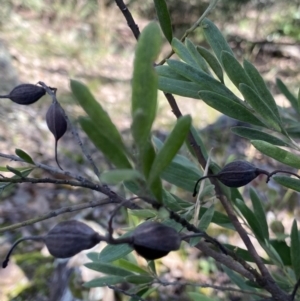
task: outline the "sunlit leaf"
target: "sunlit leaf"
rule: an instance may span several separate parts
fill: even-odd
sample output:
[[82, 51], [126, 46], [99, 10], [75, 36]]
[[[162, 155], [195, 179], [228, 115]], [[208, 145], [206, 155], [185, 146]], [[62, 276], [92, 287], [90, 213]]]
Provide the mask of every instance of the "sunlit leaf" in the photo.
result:
[[271, 157], [280, 162], [295, 168], [300, 168], [300, 158], [299, 156], [273, 145], [267, 142], [258, 140], [255, 140], [251, 141], [252, 145], [258, 150], [264, 154]]

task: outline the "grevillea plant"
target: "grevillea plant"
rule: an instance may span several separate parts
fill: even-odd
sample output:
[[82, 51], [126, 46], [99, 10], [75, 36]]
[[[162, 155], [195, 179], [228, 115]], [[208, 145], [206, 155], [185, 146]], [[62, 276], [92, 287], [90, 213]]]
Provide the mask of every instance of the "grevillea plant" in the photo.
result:
[[[22, 105], [30, 105], [47, 93], [52, 97], [52, 103], [46, 115], [46, 122], [55, 139], [55, 157], [57, 162], [57, 142], [66, 132], [68, 122], [72, 132], [98, 179], [45, 165], [37, 162], [23, 150], [16, 150], [16, 156], [0, 154], [1, 157], [25, 163], [29, 168], [20, 170], [7, 166], [2, 168], [15, 173], [12, 178], [1, 176], [2, 189], [13, 183], [49, 183], [69, 185], [93, 190], [107, 196], [109, 204], [119, 204], [108, 222], [106, 236], [101, 235], [88, 226], [78, 221], [60, 222], [44, 236], [25, 237], [16, 242], [3, 262], [3, 267], [7, 266], [12, 251], [21, 241], [33, 239], [43, 241], [52, 255], [59, 258], [69, 257], [105, 241], [108, 245], [99, 253], [92, 252], [87, 255], [90, 260], [85, 266], [106, 275], [83, 284], [86, 288], [106, 286], [131, 297], [131, 300], [147, 300], [153, 296], [160, 300], [160, 288], [169, 285], [181, 285], [185, 287], [184, 292], [191, 300], [218, 300], [211, 296], [205, 296], [198, 289], [202, 287], [211, 287], [215, 292], [222, 291], [224, 301], [232, 290], [241, 295], [241, 300], [267, 300], [288, 301], [297, 300], [300, 277], [300, 240], [296, 219], [291, 230], [272, 237], [265, 210], [265, 203], [252, 185], [248, 197], [244, 197], [237, 188], [248, 185], [259, 176], [258, 180], [268, 182], [273, 178], [279, 185], [300, 193], [300, 181], [296, 171], [292, 172], [285, 168], [272, 171], [267, 171], [245, 160], [237, 160], [220, 167], [208, 153], [209, 145], [205, 145], [195, 128], [190, 115], [182, 115], [175, 98], [178, 95], [201, 101], [224, 114], [247, 124], [231, 128], [232, 134], [247, 138], [255, 148], [263, 154], [295, 169], [300, 169], [299, 144], [300, 98], [293, 95], [281, 80], [277, 80], [278, 89], [290, 100], [291, 108], [288, 114], [283, 114], [284, 109], [278, 106], [262, 77], [253, 64], [246, 60], [240, 63], [216, 25], [206, 17], [218, 2], [213, 0], [208, 8], [195, 24], [179, 39], [173, 36], [171, 19], [165, 0], [154, 0], [158, 22], [151, 22], [141, 33], [131, 14], [122, 1], [115, 0], [137, 41], [132, 79], [131, 114], [131, 131], [132, 144], [127, 144], [108, 114], [84, 84], [72, 79], [70, 85], [74, 98], [85, 111], [85, 115], [78, 119], [79, 124], [90, 140], [115, 168], [108, 171], [100, 170], [84, 146], [56, 97], [56, 90], [41, 82], [37, 85], [27, 84], [18, 86], [7, 95], [1, 96]], [[211, 257], [228, 277], [232, 283], [231, 287], [208, 283], [192, 282], [187, 279], [171, 282], [156, 270], [154, 260], [167, 256], [172, 250], [183, 253], [190, 248], [198, 248], [206, 258]], [[157, 115], [157, 95], [159, 89], [163, 92], [176, 118], [173, 128], [164, 143], [152, 134], [152, 127]], [[113, 218], [120, 206], [130, 209], [129, 214], [138, 218], [142, 223], [128, 230], [120, 237], [113, 237]], [[244, 244], [244, 248], [222, 243], [216, 238], [206, 232], [213, 224], [234, 231]], [[209, 49], [194, 44], [187, 36], [195, 30], [203, 31]], [[0, 229], [0, 233], [34, 223], [54, 216], [51, 212], [45, 216]], [[92, 201], [86, 204], [59, 210], [58, 214], [103, 205], [102, 201]], [[32, 178], [28, 176], [34, 167], [52, 172], [54, 178]], [[157, 62], [163, 40], [162, 32], [171, 51], [161, 62]], [[133, 250], [148, 261], [148, 269], [138, 264], [134, 256], [129, 255]], [[224, 81], [225, 73], [240, 92], [239, 96], [230, 90]], [[119, 193], [112, 188], [116, 183], [124, 186], [125, 194]], [[185, 144], [191, 154], [185, 157], [179, 151]], [[178, 195], [169, 189], [170, 184], [183, 191]], [[60, 179], [60, 175], [68, 176], [68, 180]], [[289, 176], [277, 176], [281, 171]], [[125, 289], [118, 284], [128, 283]], [[137, 205], [135, 199], [141, 200]], [[197, 187], [200, 181], [199, 193]]]

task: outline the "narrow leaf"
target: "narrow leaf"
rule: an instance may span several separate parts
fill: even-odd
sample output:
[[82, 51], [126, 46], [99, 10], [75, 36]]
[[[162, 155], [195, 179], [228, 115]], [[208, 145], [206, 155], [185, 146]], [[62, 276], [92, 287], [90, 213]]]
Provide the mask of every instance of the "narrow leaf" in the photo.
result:
[[217, 59], [218, 58], [219, 62], [221, 62], [221, 55], [222, 51], [226, 51], [234, 55], [230, 47], [226, 41], [222, 34], [213, 22], [206, 18], [202, 21], [202, 25], [205, 37], [207, 41], [216, 55]]
[[105, 136], [107, 140], [116, 145], [120, 148], [125, 151], [126, 149], [121, 136], [116, 127], [105, 110], [102, 107], [96, 100], [93, 96], [88, 88], [83, 84], [75, 80], [71, 80], [71, 89], [76, 99], [88, 115], [93, 123], [95, 128], [102, 132], [102, 136]]
[[210, 51], [203, 47], [199, 46], [197, 46], [197, 49], [200, 54], [206, 61], [216, 75], [222, 83], [224, 83], [223, 70], [221, 65], [217, 59]]
[[152, 277], [149, 275], [131, 275], [126, 277], [125, 276], [125, 281], [130, 283], [137, 284], [141, 284], [148, 283], [153, 281], [153, 277]]
[[118, 169], [116, 170], [107, 171], [103, 173], [102, 173], [100, 178], [101, 182], [103, 182], [107, 184], [117, 184], [124, 181], [135, 180], [139, 179], [142, 180], [143, 180], [143, 176], [136, 170], [128, 169]]
[[20, 149], [16, 149], [15, 152], [17, 156], [18, 156], [26, 162], [31, 164], [35, 164], [32, 158], [24, 151]]
[[136, 273], [148, 275], [148, 272], [144, 269], [143, 269], [137, 265], [127, 260], [123, 259], [120, 259], [116, 261], [115, 260], [114, 265], [115, 265], [119, 267], [123, 268], [131, 272]]
[[188, 295], [191, 299], [191, 300], [196, 301], [216, 301], [216, 299], [208, 297], [200, 293], [193, 292], [189, 292], [187, 293]]
[[285, 176], [274, 176], [271, 178], [281, 185], [294, 190], [300, 192], [300, 180], [298, 179], [293, 178]]
[[279, 132], [281, 131], [281, 129], [279, 121], [277, 117], [273, 112], [263, 101], [250, 86], [247, 85], [243, 83], [239, 85], [239, 88], [245, 99], [252, 107], [258, 114], [262, 116], [265, 123], [269, 125], [269, 127]]
[[271, 144], [281, 146], [288, 146], [289, 144], [278, 138], [274, 136], [267, 133], [265, 133], [259, 130], [247, 127], [241, 127], [232, 127], [230, 131], [237, 135], [248, 139], [251, 140], [260, 140], [265, 141]]
[[182, 117], [178, 119], [176, 124], [174, 128], [167, 139], [162, 148], [157, 154], [152, 166], [148, 180], [150, 186], [154, 179], [159, 176], [162, 171], [169, 165], [176, 154], [184, 142], [191, 125], [191, 117], [188, 115]]
[[103, 152], [103, 153], [116, 167], [121, 168], [131, 168], [131, 164], [129, 162], [127, 157], [123, 151], [119, 146], [119, 145], [114, 143], [111, 139], [107, 138], [107, 135], [103, 132], [106, 132], [101, 128], [97, 128], [91, 120], [87, 118], [80, 118], [79, 121], [81, 126], [91, 140], [98, 149]]
[[238, 88], [241, 83], [245, 84], [250, 87], [253, 87], [253, 84], [251, 80], [243, 68], [237, 60], [231, 53], [224, 51], [223, 51], [221, 55], [221, 61], [226, 72], [228, 76], [234, 85]]
[[257, 218], [252, 211], [248, 208], [244, 202], [238, 199], [235, 202], [236, 206], [247, 221], [254, 234], [259, 241], [263, 242], [265, 237], [264, 238], [264, 233], [261, 228]]
[[250, 142], [252, 143], [252, 145], [258, 150], [264, 154], [271, 157], [280, 162], [290, 166], [296, 168], [300, 169], [300, 158], [299, 156], [282, 149], [267, 142], [258, 140], [254, 140]]
[[199, 85], [192, 82], [188, 82], [185, 80], [181, 80], [170, 78], [159, 76], [158, 81], [158, 89], [166, 93], [169, 93], [181, 96], [186, 97], [197, 99], [199, 99], [199, 97], [198, 92], [202, 89]]
[[171, 20], [166, 2], [164, 1], [166, 0], [154, 0], [155, 7], [158, 19], [159, 22], [164, 35], [171, 45], [173, 35], [172, 30]]
[[108, 285], [112, 285], [124, 282], [124, 277], [116, 276], [105, 276], [103, 277], [94, 279], [83, 284], [83, 286], [88, 288], [99, 287], [104, 287]]
[[191, 82], [186, 78], [182, 76], [177, 73], [167, 65], [159, 65], [155, 67], [155, 70], [159, 76], [160, 77], [165, 77], [182, 81], [186, 81], [184, 82], [189, 83]]
[[214, 92], [222, 95], [229, 98], [238, 103], [241, 103], [242, 101], [224, 85], [217, 80], [207, 74], [201, 70], [197, 69], [192, 66], [176, 60], [168, 59], [167, 64], [175, 71], [179, 74], [185, 77], [191, 81], [199, 85], [201, 89], [199, 90], [205, 90]]
[[292, 267], [295, 273], [297, 279], [299, 279], [300, 277], [300, 255], [299, 257], [300, 251], [300, 244], [299, 233], [296, 220], [294, 220], [291, 231], [291, 255]]
[[6, 167], [7, 169], [8, 170], [14, 174], [19, 178], [22, 178], [23, 176], [21, 172], [22, 171], [18, 171], [20, 170], [14, 168], [7, 165]]
[[134, 250], [127, 244], [122, 244], [118, 245], [108, 245], [103, 249], [99, 255], [99, 261], [107, 263], [107, 262], [111, 262], [121, 258], [122, 258]]
[[264, 237], [268, 240], [269, 240], [269, 235], [268, 226], [266, 218], [266, 214], [262, 204], [262, 202], [259, 198], [255, 190], [251, 187], [250, 190], [250, 197], [251, 199], [254, 212], [255, 215], [259, 223]]
[[185, 42], [186, 47], [188, 50], [190, 54], [200, 69], [201, 69], [206, 73], [210, 75], [210, 72], [207, 64], [204, 58], [201, 56], [196, 47], [191, 41], [192, 40], [186, 39]]
[[208, 227], [211, 222], [214, 215], [214, 205], [211, 205], [202, 216], [199, 223], [198, 228], [204, 231], [206, 231]]
[[298, 101], [296, 97], [291, 93], [287, 87], [282, 81], [281, 79], [277, 78], [276, 79], [276, 84], [279, 89], [281, 92], [288, 100], [291, 104], [295, 111], [299, 113], [300, 112], [299, 110]]
[[207, 91], [200, 91], [199, 94], [202, 100], [208, 105], [222, 113], [228, 116], [238, 120], [260, 126], [264, 126], [262, 122], [255, 116], [253, 115], [251, 111], [244, 106], [236, 102], [231, 99], [219, 94], [213, 92]]
[[116, 276], [120, 276], [125, 277], [133, 274], [133, 273], [127, 270], [113, 265], [108, 263], [98, 262], [91, 262], [84, 264], [87, 268], [106, 274]]
[[188, 64], [193, 66], [197, 64], [193, 57], [192, 56], [189, 51], [186, 47], [181, 41], [176, 38], [173, 38], [172, 42], [172, 46], [173, 50], [178, 56], [180, 59]]
[[153, 63], [159, 52], [161, 43], [160, 31], [157, 23], [153, 22], [144, 28], [139, 38], [136, 49], [134, 63], [134, 69], [132, 83], [132, 96], [131, 109], [133, 120], [131, 128], [135, 142], [142, 153], [143, 153], [142, 149], [149, 138], [150, 131], [155, 117], [157, 106], [157, 75], [153, 67]]
[[244, 59], [243, 65], [245, 70], [247, 74], [250, 78], [254, 85], [254, 86], [260, 97], [264, 102], [271, 110], [280, 121], [280, 116], [279, 114], [277, 105], [265, 82], [262, 77], [258, 71], [249, 61], [245, 60]]

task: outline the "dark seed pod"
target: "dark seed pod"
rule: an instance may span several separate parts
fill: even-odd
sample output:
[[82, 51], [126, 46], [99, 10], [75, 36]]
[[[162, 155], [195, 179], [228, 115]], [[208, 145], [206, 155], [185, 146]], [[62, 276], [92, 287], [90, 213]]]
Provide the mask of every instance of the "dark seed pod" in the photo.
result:
[[181, 241], [181, 237], [175, 229], [157, 222], [148, 221], [140, 225], [133, 231], [132, 238], [132, 245], [136, 252], [140, 255], [146, 259], [151, 260], [157, 259], [162, 257], [166, 255], [171, 251], [178, 250], [180, 246]]
[[55, 257], [60, 258], [67, 258], [75, 255], [83, 250], [92, 248], [101, 241], [101, 236], [90, 227], [83, 223], [75, 220], [65, 221], [58, 224], [46, 235], [44, 240], [50, 254]]
[[9, 258], [12, 252], [17, 245], [21, 242], [26, 240], [43, 241], [46, 245], [51, 255], [58, 258], [67, 258], [75, 255], [83, 250], [92, 248], [102, 240], [102, 237], [90, 227], [83, 223], [75, 220], [59, 222], [46, 236], [35, 236], [25, 237], [20, 239], [14, 243], [7, 255], [5, 260], [3, 261], [2, 266], [5, 269], [8, 264]]
[[247, 184], [257, 177], [260, 173], [261, 175], [261, 170], [257, 168], [252, 164], [246, 161], [241, 160], [237, 160], [227, 164], [224, 167], [218, 174], [217, 178], [220, 182], [229, 187], [241, 187]]
[[207, 178], [216, 178], [222, 183], [227, 186], [236, 188], [241, 187], [249, 183], [257, 177], [258, 175], [263, 174], [269, 176], [269, 172], [263, 170], [256, 167], [252, 164], [246, 161], [242, 160], [236, 160], [224, 166], [222, 170], [218, 174], [214, 175], [208, 175], [201, 178], [196, 182], [194, 190], [193, 196], [196, 196], [197, 192], [197, 186], [200, 181]]
[[9, 95], [1, 95], [0, 98], [8, 98], [12, 100], [14, 102], [21, 105], [29, 105], [37, 101], [43, 96], [44, 96], [46, 92], [44, 88], [36, 85], [30, 84], [21, 84], [16, 87], [11, 91]]
[[67, 129], [67, 123], [64, 115], [63, 114], [61, 109], [57, 101], [56, 101], [52, 103], [47, 112], [46, 117], [47, 126], [54, 136], [55, 140], [55, 159], [60, 169], [62, 169], [59, 164], [58, 162], [57, 153], [57, 143], [60, 138], [64, 135]]

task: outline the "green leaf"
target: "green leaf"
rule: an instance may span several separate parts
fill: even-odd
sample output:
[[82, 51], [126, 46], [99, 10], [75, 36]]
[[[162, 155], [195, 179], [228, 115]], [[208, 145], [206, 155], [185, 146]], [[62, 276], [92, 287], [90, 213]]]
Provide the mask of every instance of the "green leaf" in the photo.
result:
[[210, 51], [203, 47], [199, 46], [197, 46], [197, 49], [200, 54], [206, 61], [216, 75], [222, 83], [224, 83], [224, 79], [222, 66], [221, 65], [217, 59]]
[[171, 20], [166, 2], [164, 1], [166, 0], [154, 0], [155, 7], [158, 19], [159, 22], [164, 35], [171, 45], [173, 35], [172, 30]]
[[300, 169], [300, 158], [299, 156], [282, 149], [271, 144], [267, 142], [258, 140], [254, 140], [250, 142], [252, 143], [252, 145], [258, 150], [264, 154], [271, 157], [280, 162], [295, 168]]
[[[191, 132], [198, 146], [200, 147], [201, 151], [202, 154], [205, 159], [206, 161], [208, 157], [207, 151], [203, 142], [200, 134], [198, 130], [197, 131], [193, 125], [192, 125], [190, 129]], [[186, 144], [189, 150], [194, 157], [194, 158], [198, 159], [197, 154], [196, 154], [194, 149], [190, 144], [190, 143], [187, 138], [186, 143]], [[199, 95], [198, 96], [199, 98]]]
[[166, 93], [169, 93], [181, 96], [186, 97], [197, 99], [199, 99], [199, 97], [198, 93], [201, 89], [201, 87], [197, 84], [183, 80], [181, 80], [170, 78], [159, 76], [158, 81], [158, 89]]
[[221, 63], [221, 55], [222, 51], [226, 51], [234, 55], [230, 47], [224, 38], [222, 34], [213, 22], [206, 18], [202, 21], [202, 25], [205, 37], [207, 41], [216, 55], [216, 56]]
[[177, 73], [167, 65], [159, 65], [155, 67], [156, 74], [157, 73], [160, 77], [164, 77], [178, 80], [183, 81], [184, 81], [187, 83], [191, 83], [188, 79], [182, 76]]
[[125, 281], [131, 283], [135, 284], [139, 284], [148, 283], [153, 281], [153, 277], [152, 277], [149, 275], [131, 275], [126, 277], [125, 276]]
[[224, 85], [217, 80], [207, 74], [201, 70], [196, 68], [192, 66], [176, 60], [168, 59], [167, 63], [174, 71], [200, 86], [200, 90], [211, 91], [222, 95], [229, 98], [234, 102], [241, 103], [242, 101]]
[[260, 140], [265, 141], [271, 144], [281, 146], [288, 146], [289, 144], [278, 138], [274, 136], [267, 133], [265, 133], [260, 130], [254, 129], [253, 128], [238, 126], [240, 127], [232, 127], [230, 131], [239, 136], [246, 138], [250, 140]]
[[99, 287], [104, 287], [108, 285], [112, 285], [124, 282], [124, 277], [116, 276], [105, 276], [103, 277], [94, 279], [83, 284], [83, 286], [88, 288]]
[[[224, 244], [225, 247], [232, 251], [239, 257], [243, 259], [248, 262], [255, 262], [252, 256], [249, 252], [250, 251], [237, 247], [236, 245]], [[261, 257], [261, 260], [266, 264], [271, 264], [271, 262], [270, 261], [265, 259]]]
[[143, 176], [136, 170], [128, 169], [116, 169], [118, 170], [114, 170], [103, 172], [100, 177], [101, 182], [103, 182], [107, 184], [113, 184], [111, 185], [117, 184], [124, 181], [135, 180], [139, 180], [137, 179], [143, 180]]
[[[128, 244], [122, 244], [118, 245], [107, 245], [100, 253], [98, 259], [100, 262], [104, 262], [106, 263], [114, 261], [118, 259], [123, 258], [133, 250]], [[128, 232], [124, 235], [120, 237], [125, 237], [131, 234]]]
[[256, 93], [252, 88], [242, 83], [238, 86], [245, 99], [253, 108], [258, 114], [262, 116], [265, 123], [267, 124], [273, 129], [279, 132], [281, 131], [280, 122], [277, 117], [273, 112]]
[[251, 80], [243, 68], [234, 56], [233, 54], [225, 51], [222, 51], [221, 57], [221, 61], [226, 72], [228, 76], [234, 85], [238, 88], [241, 83], [245, 84], [250, 87], [253, 87], [253, 84]]
[[285, 176], [274, 176], [271, 178], [281, 185], [294, 190], [300, 192], [300, 180], [298, 179], [293, 178]]
[[260, 126], [264, 126], [262, 122], [258, 118], [252, 114], [252, 112], [243, 105], [240, 104], [227, 97], [213, 92], [205, 91], [200, 91], [199, 94], [202, 100], [208, 105], [222, 113], [228, 116], [238, 120]]
[[170, 163], [182, 145], [185, 140], [191, 125], [191, 116], [187, 115], [178, 119], [176, 124], [174, 128], [168, 137], [161, 150], [158, 152], [154, 161], [149, 175], [148, 182], [150, 186], [153, 182]]
[[131, 210], [129, 208], [128, 213], [130, 215], [135, 216], [140, 218], [147, 219], [156, 217], [157, 213], [157, 211], [153, 209], [147, 209]]
[[98, 262], [91, 262], [83, 264], [88, 268], [102, 273], [115, 276], [125, 277], [133, 274], [133, 273], [127, 270], [113, 265], [108, 263]]
[[[116, 261], [115, 260], [114, 265], [120, 267], [129, 271], [133, 273], [145, 274], [148, 275], [148, 272], [144, 269], [143, 269], [137, 265], [127, 260], [123, 259], [120, 259]], [[140, 274], [139, 276], [141, 276]]]
[[214, 205], [211, 205], [202, 216], [199, 223], [198, 228], [202, 230], [202, 231], [206, 231], [213, 218], [214, 214]]
[[199, 68], [203, 70], [206, 73], [210, 75], [210, 72], [207, 64], [204, 58], [201, 56], [196, 47], [190, 40], [186, 38], [185, 41], [186, 48], [187, 48], [190, 54]]
[[186, 47], [181, 41], [176, 38], [173, 38], [172, 43], [172, 47], [173, 51], [177, 54], [180, 59], [188, 64], [193, 66], [197, 64], [197, 63], [192, 56], [189, 51]]
[[107, 137], [104, 130], [101, 128], [97, 128], [91, 120], [87, 118], [80, 118], [79, 121], [82, 128], [86, 133], [90, 139], [99, 150], [103, 152], [103, 153], [116, 167], [128, 169], [132, 167], [126, 155], [122, 149], [116, 144], [109, 139]]
[[277, 78], [276, 79], [276, 84], [279, 89], [284, 96], [288, 99], [295, 111], [299, 113], [300, 112], [298, 103], [298, 99], [291, 93], [287, 87], [282, 81], [281, 79]]
[[189, 292], [187, 293], [190, 298], [190, 300], [195, 301], [216, 301], [216, 299], [208, 297], [200, 293], [193, 292]]
[[255, 189], [251, 187], [250, 190], [250, 197], [251, 199], [254, 212], [255, 215], [260, 225], [264, 238], [267, 238], [265, 239], [269, 240], [269, 235], [268, 226], [266, 218], [266, 214], [263, 207], [262, 202], [259, 198], [257, 193], [256, 193]]
[[273, 239], [274, 240], [270, 240], [270, 243], [279, 255], [282, 261], [286, 266], [290, 266], [291, 264], [290, 248], [285, 241]]
[[144, 28], [139, 38], [135, 53], [133, 78], [132, 81], [132, 92], [131, 111], [133, 120], [131, 129], [135, 142], [141, 153], [141, 163], [143, 160], [143, 150], [145, 145], [148, 141], [153, 122], [155, 118], [157, 106], [157, 75], [153, 67], [153, 64], [160, 50], [161, 40], [160, 30], [156, 22], [152, 22]]
[[236, 199], [235, 203], [237, 207], [248, 223], [254, 234], [259, 241], [264, 242], [264, 233], [261, 228], [260, 224], [256, 216], [246, 205], [244, 202], [238, 199]]
[[253, 287], [249, 286], [245, 283], [245, 279], [238, 274], [234, 272], [230, 269], [223, 265], [222, 266], [222, 267], [225, 272], [233, 283], [235, 283], [240, 289], [245, 290], [249, 290], [254, 292], [256, 291]]
[[93, 96], [88, 88], [83, 84], [75, 80], [71, 80], [71, 88], [72, 92], [79, 103], [88, 115], [95, 128], [102, 132], [102, 136], [105, 136], [106, 140], [110, 141], [110, 144], [118, 145], [118, 148], [125, 152], [126, 148], [124, 144], [121, 136], [116, 127], [105, 110], [102, 107], [96, 100]]
[[264, 102], [271, 110], [274, 113], [278, 120], [280, 120], [280, 116], [279, 114], [277, 105], [273, 97], [265, 83], [262, 77], [259, 73], [257, 69], [248, 61], [244, 59], [243, 65], [245, 70], [247, 74], [250, 78], [254, 85], [254, 86], [260, 97]]
[[32, 158], [24, 151], [20, 149], [16, 149], [15, 152], [17, 156], [18, 156], [26, 162], [31, 164], [35, 164]]
[[16, 178], [22, 178], [23, 177], [22, 173], [18, 170], [14, 168], [7, 165], [6, 167], [7, 169], [8, 170], [13, 173], [18, 177]]
[[292, 267], [295, 273], [297, 279], [299, 279], [300, 277], [300, 255], [299, 257], [300, 251], [300, 242], [298, 229], [296, 220], [294, 220], [291, 231], [291, 255]]

